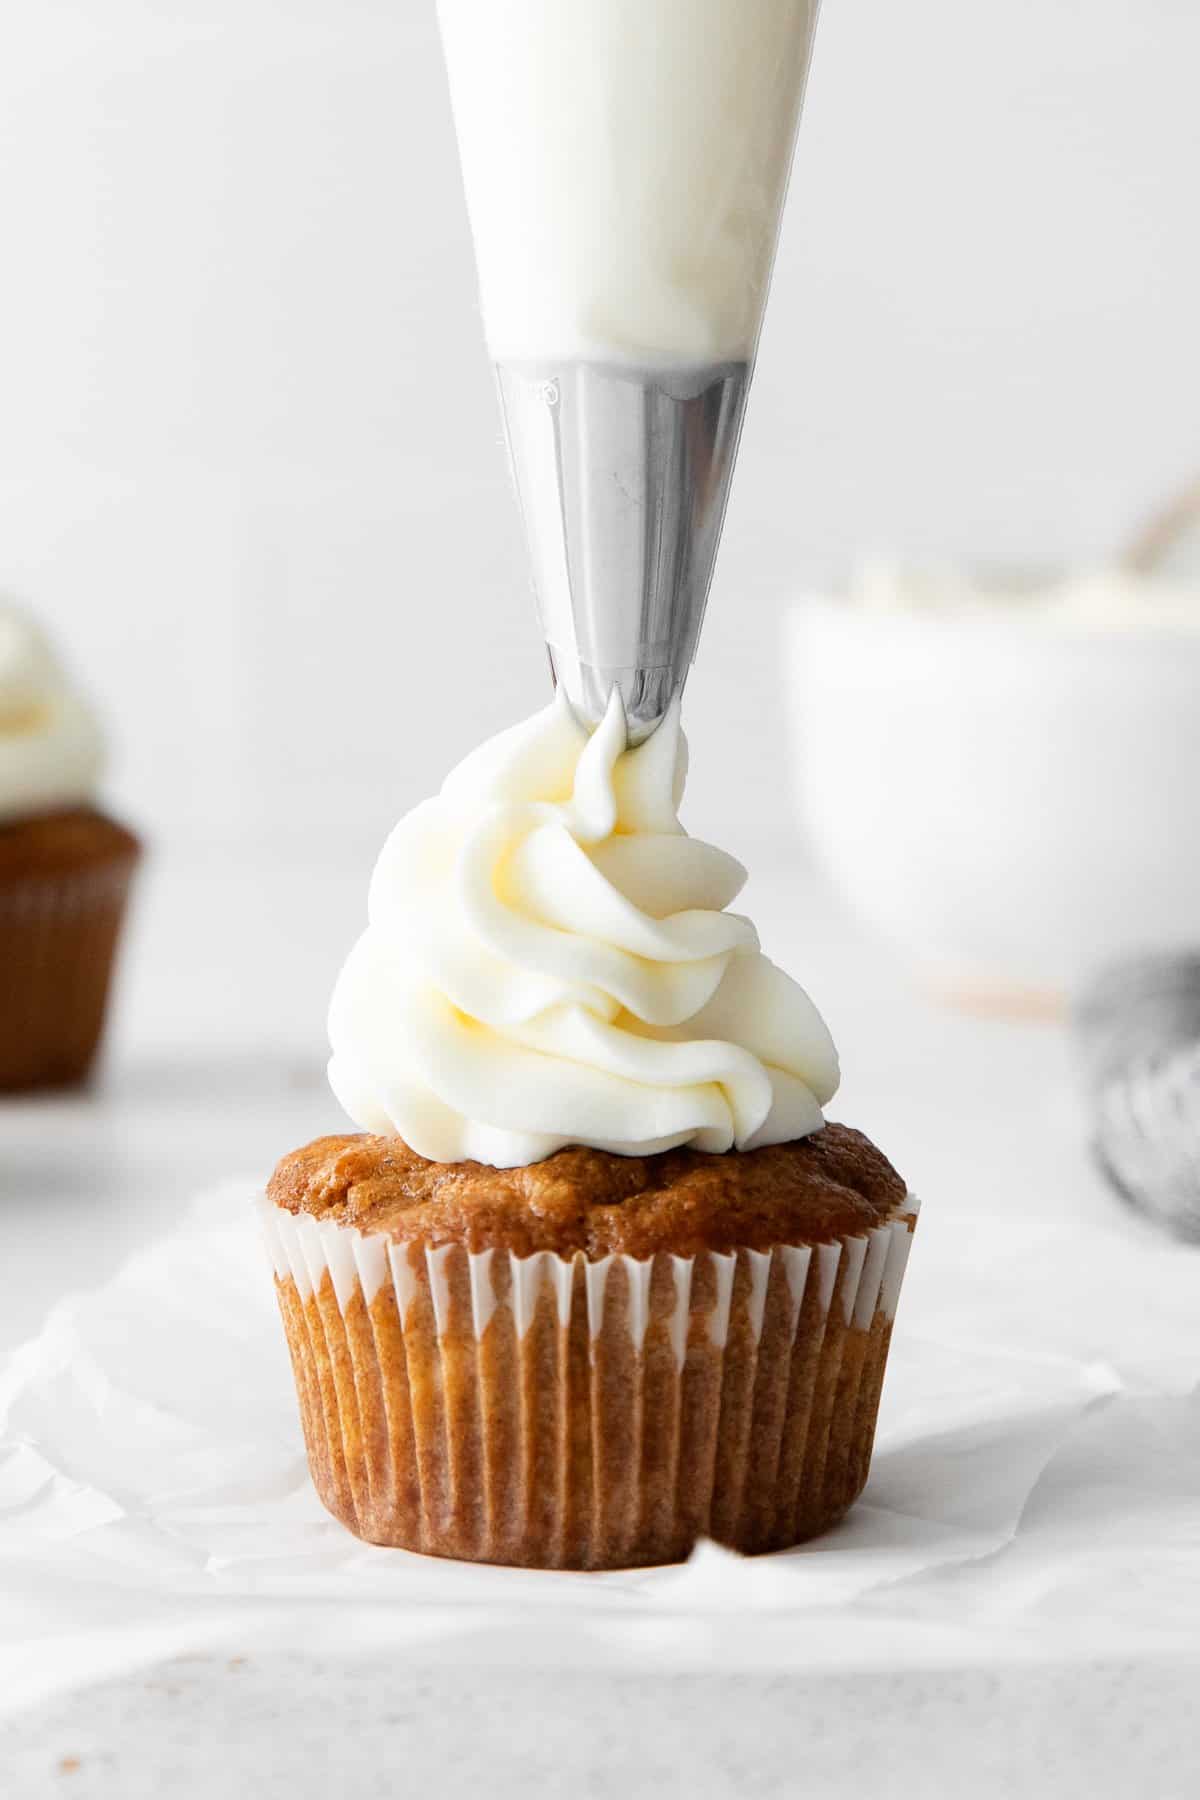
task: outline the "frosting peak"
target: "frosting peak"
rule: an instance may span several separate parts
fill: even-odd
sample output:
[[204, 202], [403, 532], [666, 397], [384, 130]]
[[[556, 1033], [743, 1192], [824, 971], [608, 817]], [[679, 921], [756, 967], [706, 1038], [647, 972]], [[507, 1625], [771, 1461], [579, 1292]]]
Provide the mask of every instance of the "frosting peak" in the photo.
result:
[[677, 816], [688, 762], [677, 706], [647, 742], [630, 751], [616, 695], [590, 738], [563, 700], [473, 752], [448, 778], [439, 795], [409, 813], [387, 841], [371, 881], [367, 928], [339, 976], [330, 1011], [331, 1084], [350, 1115], [366, 1130], [398, 1133], [418, 1153], [437, 1161], [475, 1160], [503, 1167], [534, 1162], [572, 1143], [642, 1155], [686, 1143], [713, 1153], [786, 1141], [816, 1130], [838, 1080], [836, 1054], [824, 1023], [803, 990], [762, 955], [751, 921], [727, 910], [746, 879], [733, 857], [686, 834]]
[[100, 730], [89, 707], [71, 686], [48, 640], [25, 610], [0, 599], [0, 823], [91, 800], [104, 762]]

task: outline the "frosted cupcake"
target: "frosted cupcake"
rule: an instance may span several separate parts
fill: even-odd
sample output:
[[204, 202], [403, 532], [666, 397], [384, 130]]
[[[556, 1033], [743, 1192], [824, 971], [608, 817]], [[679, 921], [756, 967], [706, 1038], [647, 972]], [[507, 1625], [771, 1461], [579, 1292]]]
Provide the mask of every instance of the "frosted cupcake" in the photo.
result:
[[364, 1134], [322, 1139], [282, 1159], [262, 1204], [314, 1482], [329, 1510], [369, 1541], [479, 1560], [589, 1569], [674, 1559], [706, 1534], [746, 1551], [786, 1547], [827, 1528], [847, 1511], [866, 1479], [890, 1333], [917, 1209], [902, 1180], [865, 1138], [822, 1117], [839, 1079], [831, 1037], [806, 994], [762, 954], [751, 922], [728, 910], [746, 877], [732, 857], [687, 835], [677, 819], [687, 756], [676, 713], [641, 747], [628, 751], [618, 702], [591, 737], [561, 702], [475, 753], [392, 834], [373, 876], [367, 928], [341, 974], [331, 1007], [332, 1085]]
[[0, 1089], [8, 1090], [74, 1083], [87, 1075], [100, 1043], [116, 947], [138, 845], [132, 834], [98, 810], [94, 802], [103, 764], [103, 741], [91, 709], [71, 685], [44, 635], [26, 612], [0, 600]]

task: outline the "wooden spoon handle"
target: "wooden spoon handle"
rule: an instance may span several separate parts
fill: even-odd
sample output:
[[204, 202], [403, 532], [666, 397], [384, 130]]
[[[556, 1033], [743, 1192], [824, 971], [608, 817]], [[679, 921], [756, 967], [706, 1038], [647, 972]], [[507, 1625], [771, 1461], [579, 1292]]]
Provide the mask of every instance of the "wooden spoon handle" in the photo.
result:
[[1200, 523], [1200, 477], [1166, 502], [1159, 506], [1139, 528], [1126, 545], [1119, 559], [1122, 566], [1137, 573], [1149, 574], [1156, 568], [1181, 536], [1190, 528]]

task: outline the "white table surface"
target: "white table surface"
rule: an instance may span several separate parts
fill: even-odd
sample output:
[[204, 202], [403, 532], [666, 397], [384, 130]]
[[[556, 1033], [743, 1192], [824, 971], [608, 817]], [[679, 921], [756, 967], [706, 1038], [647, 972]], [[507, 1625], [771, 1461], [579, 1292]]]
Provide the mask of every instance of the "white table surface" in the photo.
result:
[[[601, 1795], [689, 1789], [704, 1795], [795, 1792], [830, 1793], [1111, 1796], [1137, 1791], [1153, 1800], [1194, 1793], [1200, 1754], [1191, 1701], [1200, 1661], [1195, 1662], [1106, 1659], [1103, 1663], [781, 1679], [669, 1673], [654, 1681], [515, 1671], [458, 1671], [353, 1665], [305, 1644], [290, 1658], [203, 1657], [164, 1666], [28, 1712], [0, 1732], [0, 1792], [17, 1800], [64, 1792], [91, 1797], [279, 1795], [390, 1794], [412, 1779], [436, 1780], [444, 1793], [515, 1792], [535, 1776], [554, 1791]], [[323, 1080], [323, 1010], [332, 976], [360, 921], [362, 876], [159, 868], [144, 883], [106, 1066], [88, 1093], [4, 1104], [0, 1117], [0, 1181], [5, 1273], [0, 1349], [35, 1331], [87, 1232], [87, 1276], [99, 1284], [135, 1246], [167, 1230], [198, 1189], [227, 1175], [264, 1175], [278, 1153], [340, 1122]], [[967, 1017], [923, 997], [879, 946], [861, 937], [811, 875], [781, 868], [753, 882], [744, 900], [770, 951], [808, 985], [835, 1028], [846, 1079], [831, 1114], [867, 1128], [931, 1206], [984, 1213], [1033, 1190], [1065, 1218], [1103, 1219], [1138, 1244], [1146, 1228], [1124, 1214], [1088, 1162], [1066, 1034], [1058, 1025]]]

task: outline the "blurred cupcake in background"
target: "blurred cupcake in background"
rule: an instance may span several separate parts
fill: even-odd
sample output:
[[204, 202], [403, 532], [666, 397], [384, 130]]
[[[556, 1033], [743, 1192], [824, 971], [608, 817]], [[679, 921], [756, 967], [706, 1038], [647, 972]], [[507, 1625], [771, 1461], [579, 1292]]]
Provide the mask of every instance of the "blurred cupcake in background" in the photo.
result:
[[135, 835], [97, 809], [95, 798], [105, 760], [102, 733], [92, 710], [71, 683], [45, 635], [25, 609], [0, 598], [0, 1091], [70, 1084], [86, 1078], [100, 1043], [115, 954], [130, 881], [140, 851]]

